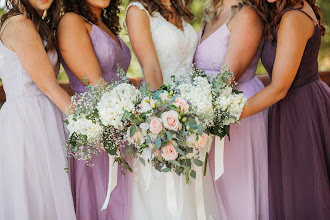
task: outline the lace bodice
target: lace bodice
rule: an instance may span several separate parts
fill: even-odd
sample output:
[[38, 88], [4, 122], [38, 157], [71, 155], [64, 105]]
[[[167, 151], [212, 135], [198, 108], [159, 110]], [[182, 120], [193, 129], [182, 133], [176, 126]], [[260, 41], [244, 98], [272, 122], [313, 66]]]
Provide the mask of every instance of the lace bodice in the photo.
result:
[[156, 51], [160, 65], [163, 76], [163, 80], [164, 84], [174, 84], [171, 76], [175, 76], [176, 80], [180, 82], [191, 82], [191, 73], [190, 75], [194, 55], [198, 41], [198, 37], [196, 32], [191, 25], [182, 19], [182, 23], [184, 31], [182, 31], [174, 25], [166, 20], [158, 11], [151, 16], [141, 3], [137, 2], [133, 2], [128, 5], [127, 11], [133, 5], [146, 12], [149, 18], [150, 24], [150, 29], [152, 36], [153, 41]]

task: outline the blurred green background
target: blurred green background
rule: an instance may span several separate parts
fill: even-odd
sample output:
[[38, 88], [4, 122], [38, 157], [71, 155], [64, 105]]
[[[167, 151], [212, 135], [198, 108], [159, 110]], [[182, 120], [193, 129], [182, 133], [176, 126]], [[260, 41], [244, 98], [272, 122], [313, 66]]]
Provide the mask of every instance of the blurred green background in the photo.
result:
[[[323, 13], [323, 25], [327, 28], [327, 33], [322, 39], [322, 43], [320, 52], [319, 57], [319, 71], [330, 71], [330, 33], [329, 35], [330, 27], [330, 0], [317, 0], [317, 3], [321, 9]], [[192, 24], [196, 31], [198, 32], [200, 28], [200, 22], [202, 18], [203, 14], [203, 5], [205, 2], [205, 0], [192, 0], [192, 4], [191, 6], [195, 17]], [[129, 77], [141, 77], [141, 70], [136, 58], [132, 52], [132, 59], [128, 73]], [[126, 43], [131, 49], [131, 44], [130, 46], [129, 40], [126, 29], [125, 29], [123, 24], [124, 20], [124, 13], [129, 1], [130, 0], [123, 0], [122, 11], [120, 15], [122, 27], [123, 27], [120, 36]], [[68, 80], [65, 73], [62, 68], [57, 80], [61, 82], [67, 82]], [[257, 72], [260, 73], [267, 73], [260, 62]], [[3, 0], [0, 0], [0, 7], [3, 6]], [[0, 15], [4, 11], [0, 9]]]

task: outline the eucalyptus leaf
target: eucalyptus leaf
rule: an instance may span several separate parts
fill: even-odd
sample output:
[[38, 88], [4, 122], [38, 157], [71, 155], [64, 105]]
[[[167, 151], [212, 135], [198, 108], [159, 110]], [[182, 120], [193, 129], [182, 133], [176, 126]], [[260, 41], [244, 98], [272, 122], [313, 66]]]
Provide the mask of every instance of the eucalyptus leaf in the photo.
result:
[[203, 165], [202, 161], [198, 159], [195, 159], [193, 160], [196, 166], [202, 166]]
[[172, 169], [168, 168], [165, 168], [160, 171], [162, 172], [168, 172]]
[[201, 124], [199, 124], [198, 127], [199, 135], [203, 135], [204, 129], [203, 125]]
[[168, 161], [175, 165], [181, 167], [181, 165], [178, 161], [172, 160], [170, 160]]
[[196, 171], [192, 170], [191, 169], [190, 176], [194, 179], [196, 179]]
[[159, 149], [161, 146], [161, 139], [158, 137], [155, 142], [157, 148]]
[[170, 142], [172, 139], [172, 134], [168, 131], [166, 131], [167, 138]]
[[136, 125], [132, 125], [130, 129], [130, 137], [133, 137], [134, 133], [135, 135], [136, 129]]
[[181, 156], [186, 156], [182, 150], [178, 147], [175, 147], [175, 148]]
[[145, 166], [145, 160], [141, 157], [139, 158], [141, 163]]

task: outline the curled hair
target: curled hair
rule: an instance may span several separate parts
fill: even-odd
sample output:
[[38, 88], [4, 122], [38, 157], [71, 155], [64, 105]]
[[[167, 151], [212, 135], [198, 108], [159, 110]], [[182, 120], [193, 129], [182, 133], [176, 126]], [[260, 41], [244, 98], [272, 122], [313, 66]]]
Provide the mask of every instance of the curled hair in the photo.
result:
[[[281, 18], [285, 12], [285, 10], [291, 9], [298, 4], [302, 5], [301, 6], [300, 9], [302, 8], [304, 4], [304, 0], [281, 0], [278, 7], [275, 3], [268, 3], [267, 1], [261, 0], [248, 0], [250, 1], [254, 1], [254, 3], [260, 12], [265, 24], [265, 38], [272, 42], [276, 41], [275, 40], [275, 36], [276, 32], [273, 30], [277, 30]], [[315, 6], [316, 0], [306, 0], [307, 2], [312, 8], [316, 16], [319, 28], [322, 36], [324, 36], [325, 32], [325, 29], [323, 25], [322, 27], [321, 21], [322, 17], [322, 13], [320, 9], [316, 4]]]
[[36, 9], [30, 4], [28, 0], [6, 0], [6, 12], [0, 17], [1, 29], [5, 21], [9, 18], [20, 14], [24, 15], [34, 23], [36, 29], [40, 36], [42, 40], [47, 40], [46, 51], [56, 50], [57, 43], [55, 35], [59, 22], [61, 9], [60, 0], [54, 0], [50, 7], [46, 12], [45, 16], [41, 17], [38, 13]]
[[[101, 18], [103, 22], [113, 33], [118, 34], [121, 30], [120, 26], [119, 19], [118, 13], [119, 14], [121, 10], [120, 6], [121, 4], [121, 0], [111, 0], [109, 6], [106, 8], [102, 9]], [[73, 12], [78, 14], [82, 16], [94, 24], [95, 24], [99, 23], [97, 17], [93, 13], [90, 7], [87, 3], [86, 0], [63, 0], [63, 8], [65, 13], [68, 12]]]
[[[151, 15], [152, 15], [157, 12], [159, 12], [165, 19], [169, 20], [169, 18], [173, 17], [173, 13], [168, 10], [160, 1], [161, 0], [131, 0], [131, 2], [140, 2], [145, 8], [149, 13]], [[179, 17], [184, 19], [187, 22], [191, 22], [194, 17], [194, 16], [191, 10], [190, 5], [191, 0], [170, 0], [172, 5], [175, 12]]]

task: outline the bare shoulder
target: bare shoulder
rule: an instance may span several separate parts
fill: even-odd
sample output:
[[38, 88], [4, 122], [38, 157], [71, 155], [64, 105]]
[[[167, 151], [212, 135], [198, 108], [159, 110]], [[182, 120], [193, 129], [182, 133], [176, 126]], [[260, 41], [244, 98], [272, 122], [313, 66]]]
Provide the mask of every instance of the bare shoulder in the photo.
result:
[[73, 27], [78, 25], [79, 26], [85, 25], [86, 21], [79, 15], [76, 13], [72, 12], [68, 12], [63, 15], [59, 23], [59, 28], [64, 26], [65, 27]]
[[299, 35], [303, 38], [310, 38], [313, 33], [314, 33], [315, 25], [314, 23], [307, 15], [300, 11], [296, 10], [292, 10], [285, 13], [282, 18], [279, 25], [279, 34], [283, 34], [290, 35], [295, 34]]
[[148, 18], [148, 16], [147, 12], [142, 5], [141, 3], [140, 6], [134, 5], [130, 5], [128, 9], [127, 10], [127, 17], [145, 18]]
[[260, 23], [262, 22], [261, 18], [255, 9], [251, 6], [243, 6], [237, 13], [234, 17], [233, 19], [235, 19], [240, 22], [247, 22]]
[[251, 30], [263, 30], [263, 22], [261, 18], [257, 12], [253, 7], [247, 6], [243, 6], [235, 15], [228, 24], [228, 26], [232, 29], [236, 27], [240, 29], [245, 29], [247, 28]]
[[36, 29], [34, 23], [30, 19], [25, 16], [17, 16], [9, 22], [5, 29], [7, 31], [10, 33], [14, 32], [17, 33], [23, 33], [36, 32]]

